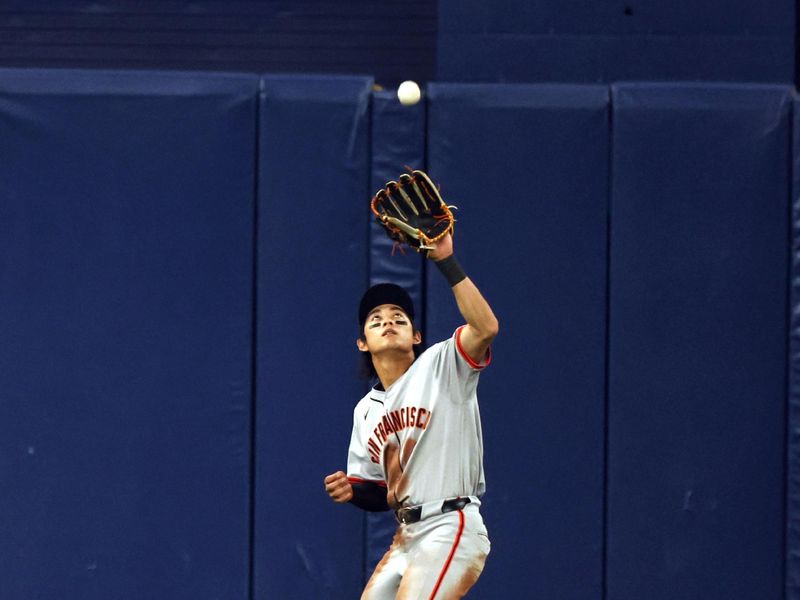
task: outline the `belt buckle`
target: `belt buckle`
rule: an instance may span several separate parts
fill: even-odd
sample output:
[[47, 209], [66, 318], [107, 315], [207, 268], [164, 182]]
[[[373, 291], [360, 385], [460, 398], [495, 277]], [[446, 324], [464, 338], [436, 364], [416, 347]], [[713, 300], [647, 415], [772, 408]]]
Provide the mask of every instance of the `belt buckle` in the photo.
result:
[[462, 510], [467, 504], [471, 503], [471, 499], [468, 497], [457, 497], [444, 501], [442, 505], [441, 510], [442, 514], [455, 511]]
[[414, 523], [420, 520], [421, 512], [421, 507], [403, 507], [394, 512], [399, 523], [404, 524]]

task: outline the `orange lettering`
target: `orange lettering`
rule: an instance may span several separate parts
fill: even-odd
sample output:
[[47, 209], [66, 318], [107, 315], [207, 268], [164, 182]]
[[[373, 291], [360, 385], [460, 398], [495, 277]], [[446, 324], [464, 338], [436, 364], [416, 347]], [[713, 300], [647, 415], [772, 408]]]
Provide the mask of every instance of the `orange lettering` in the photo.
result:
[[399, 411], [391, 411], [390, 415], [392, 426], [395, 431], [399, 431], [403, 429], [402, 421], [400, 416], [401, 412]]
[[368, 448], [370, 452], [378, 456], [380, 455], [380, 448], [376, 442], [371, 438], [368, 441]]
[[387, 435], [395, 432], [390, 421], [385, 414], [382, 418], [382, 422], [385, 430], [387, 433]]

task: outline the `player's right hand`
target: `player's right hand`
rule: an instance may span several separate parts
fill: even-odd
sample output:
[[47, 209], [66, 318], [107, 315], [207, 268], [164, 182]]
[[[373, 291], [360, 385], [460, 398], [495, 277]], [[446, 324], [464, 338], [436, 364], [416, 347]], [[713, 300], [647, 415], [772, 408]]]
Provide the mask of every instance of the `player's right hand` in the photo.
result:
[[324, 482], [326, 491], [333, 501], [339, 503], [345, 503], [350, 501], [353, 496], [353, 491], [345, 473], [340, 470], [325, 477]]

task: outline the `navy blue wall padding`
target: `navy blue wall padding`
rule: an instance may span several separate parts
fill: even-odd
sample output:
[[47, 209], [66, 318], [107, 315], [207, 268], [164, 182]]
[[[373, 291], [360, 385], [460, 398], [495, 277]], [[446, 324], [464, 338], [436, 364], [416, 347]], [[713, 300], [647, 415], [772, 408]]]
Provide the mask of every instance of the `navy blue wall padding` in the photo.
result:
[[372, 80], [365, 78], [265, 76], [260, 104], [258, 217], [256, 443], [255, 500], [255, 599], [357, 598], [362, 588], [363, 556], [363, 517], [355, 506], [334, 504], [323, 490], [323, 477], [340, 469], [345, 471], [353, 408], [366, 389], [357, 378], [357, 303], [368, 279], [367, 200], [370, 196], [369, 109]]
[[[431, 84], [423, 104], [402, 108], [390, 92], [373, 92], [371, 78], [0, 69], [0, 598], [50, 600], [288, 600], [357, 598], [395, 528], [390, 512], [376, 517], [330, 501], [323, 489], [323, 476], [345, 467], [354, 405], [368, 387], [359, 377], [357, 302], [369, 282], [392, 280], [411, 290], [427, 345], [449, 336], [462, 321], [450, 290], [437, 270], [416, 254], [398, 255], [366, 209], [371, 194], [406, 167], [427, 167], [449, 204], [458, 205], [455, 247], [462, 264], [494, 308], [502, 327], [479, 390], [485, 438], [487, 489], [482, 509], [494, 547], [471, 599], [656, 600], [800, 600], [800, 349], [800, 199], [799, 162], [799, 116], [791, 138], [792, 90], [783, 85], [627, 84], [612, 87], [584, 85]], [[762, 41], [774, 38], [774, 10], [754, 22]], [[733, 14], [725, 32], [740, 26]]]
[[[423, 169], [425, 165], [425, 101], [412, 106], [402, 106], [393, 91], [378, 91], [373, 94], [372, 107], [372, 192], [377, 191], [389, 181], [395, 180], [410, 167], [414, 169]], [[371, 218], [370, 223], [370, 284], [392, 282], [402, 286], [409, 292], [415, 305], [416, 326], [424, 330], [424, 307], [422, 293], [422, 256], [406, 248], [401, 252], [387, 236], [384, 228]], [[397, 523], [392, 512], [379, 513], [366, 513], [366, 544], [365, 577], [368, 578], [390, 545]]]
[[611, 211], [609, 374], [608, 597], [617, 600], [703, 599], [777, 600], [783, 597], [784, 498], [789, 168], [791, 91], [783, 86], [630, 84], [613, 87], [613, 183]]
[[679, 3], [650, 0], [622, 3], [579, 0], [548, 0], [544, 1], [510, 0], [494, 3], [477, 0], [440, 0], [437, 42], [437, 81], [510, 82], [559, 81], [609, 82], [623, 80], [682, 80], [792, 82], [795, 74], [795, 1], [779, 0], [765, 4], [736, 0], [701, 0]]
[[256, 77], [177, 73], [0, 70], [0, 332], [0, 515], [0, 578], [3, 597], [62, 600], [246, 598], [248, 574], [249, 418], [251, 375], [252, 248]]
[[[407, 172], [407, 167], [414, 169], [425, 169], [425, 102], [410, 106], [401, 105], [393, 91], [378, 91], [373, 94], [372, 117], [372, 172], [371, 179], [372, 193], [382, 188], [388, 181], [397, 180], [400, 175]], [[374, 218], [370, 218], [370, 284], [390, 281], [405, 287], [414, 300], [418, 327], [424, 320], [424, 307], [422, 303], [422, 283], [421, 279], [422, 261], [421, 255], [406, 248], [393, 248], [394, 244]]]
[[[601, 597], [602, 556], [606, 250], [609, 133], [607, 88], [599, 86], [475, 85], [430, 85], [428, 121], [428, 161], [432, 177], [441, 184], [444, 200], [458, 206], [454, 243], [462, 265], [493, 307], [500, 323], [500, 333], [493, 346], [493, 363], [481, 376], [479, 394], [484, 431], [487, 489], [482, 510], [493, 546], [483, 575], [475, 587], [474, 598], [557, 598], [561, 600], [596, 600]], [[448, 337], [461, 322], [451, 291], [435, 268], [428, 268], [428, 341]]]

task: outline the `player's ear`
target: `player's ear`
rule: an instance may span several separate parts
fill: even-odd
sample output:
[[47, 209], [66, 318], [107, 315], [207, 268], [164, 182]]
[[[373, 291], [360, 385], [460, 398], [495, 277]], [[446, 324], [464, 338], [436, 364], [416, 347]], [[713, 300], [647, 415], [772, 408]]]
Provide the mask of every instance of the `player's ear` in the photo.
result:
[[422, 341], [422, 335], [420, 331], [419, 330], [415, 330], [413, 337], [413, 344], [416, 345], [421, 343]]
[[361, 338], [357, 338], [356, 341], [357, 348], [362, 352], [368, 352], [369, 350], [365, 339]]

